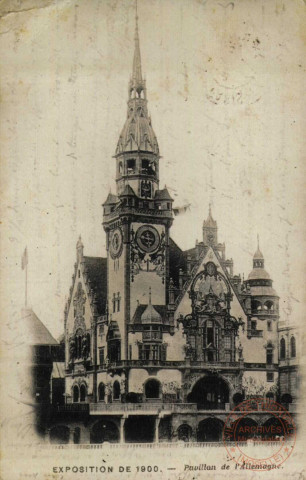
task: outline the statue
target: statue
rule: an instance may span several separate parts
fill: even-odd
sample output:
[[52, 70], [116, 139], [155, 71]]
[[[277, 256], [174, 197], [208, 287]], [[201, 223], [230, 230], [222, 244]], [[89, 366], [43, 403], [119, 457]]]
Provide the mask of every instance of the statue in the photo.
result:
[[241, 342], [239, 342], [238, 351], [238, 358], [239, 360], [243, 360], [243, 348], [241, 344]]
[[84, 359], [88, 357], [88, 353], [89, 349], [88, 340], [86, 335], [83, 335], [82, 340], [82, 345], [81, 349], [82, 353], [82, 356]]
[[71, 360], [75, 358], [76, 354], [76, 347], [75, 340], [74, 338], [70, 338], [69, 345], [69, 352], [70, 358]]

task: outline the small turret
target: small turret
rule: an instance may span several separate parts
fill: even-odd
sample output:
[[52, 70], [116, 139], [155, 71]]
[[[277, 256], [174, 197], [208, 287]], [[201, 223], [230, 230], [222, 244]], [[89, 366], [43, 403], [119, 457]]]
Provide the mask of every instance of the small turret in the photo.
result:
[[209, 205], [209, 213], [207, 219], [208, 220], [204, 220], [203, 225], [203, 240], [204, 246], [216, 246], [218, 242], [217, 235], [218, 230], [217, 226], [217, 222], [213, 219], [211, 211], [211, 205]]
[[250, 287], [252, 308], [252, 313], [257, 316], [278, 315], [278, 300], [279, 298], [272, 286], [273, 282], [269, 274], [264, 267], [264, 257], [259, 246], [259, 237], [257, 243], [257, 249], [253, 257], [253, 268], [248, 277], [247, 283]]

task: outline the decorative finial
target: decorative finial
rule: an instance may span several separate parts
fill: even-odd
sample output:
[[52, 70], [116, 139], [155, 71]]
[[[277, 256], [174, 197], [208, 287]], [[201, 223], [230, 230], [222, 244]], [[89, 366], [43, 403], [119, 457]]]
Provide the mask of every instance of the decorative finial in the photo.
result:
[[211, 216], [212, 215], [211, 210], [211, 203], [209, 203], [209, 216]]
[[77, 254], [77, 259], [80, 261], [82, 261], [83, 257], [83, 252], [84, 246], [81, 239], [81, 235], [79, 235], [79, 238], [76, 246]]
[[257, 249], [260, 250], [259, 241], [259, 234], [257, 234]]
[[149, 303], [151, 306], [151, 285], [149, 288]]

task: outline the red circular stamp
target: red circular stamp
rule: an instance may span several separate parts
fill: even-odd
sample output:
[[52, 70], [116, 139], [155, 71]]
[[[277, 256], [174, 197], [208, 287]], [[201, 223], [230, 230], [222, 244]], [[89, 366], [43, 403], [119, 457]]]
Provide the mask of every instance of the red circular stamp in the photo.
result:
[[243, 401], [231, 411], [226, 420], [223, 431], [223, 441], [230, 458], [236, 462], [241, 469], [268, 470], [279, 467], [292, 454], [296, 440], [296, 427], [292, 417], [288, 411], [281, 405], [270, 399], [258, 398], [254, 398]]

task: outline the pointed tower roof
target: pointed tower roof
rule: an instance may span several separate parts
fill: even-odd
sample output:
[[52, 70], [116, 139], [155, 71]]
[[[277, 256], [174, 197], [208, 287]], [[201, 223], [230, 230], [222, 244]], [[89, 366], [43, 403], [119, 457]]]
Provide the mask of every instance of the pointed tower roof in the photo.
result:
[[136, 195], [134, 191], [130, 185], [128, 184], [127, 184], [124, 189], [124, 190], [120, 196], [126, 196], [135, 197]]
[[269, 273], [265, 270], [264, 265], [264, 257], [260, 249], [259, 244], [259, 236], [257, 236], [257, 249], [253, 257], [253, 269], [249, 275], [247, 280], [271, 280]]
[[117, 203], [118, 201], [118, 197], [110, 192], [109, 193], [106, 200], [103, 205], [103, 206], [108, 205], [112, 205]]
[[204, 220], [203, 225], [203, 227], [213, 228], [217, 228], [217, 222], [213, 219], [211, 209], [211, 203], [209, 206], [209, 213], [207, 219], [208, 220]]
[[37, 316], [32, 309], [27, 307], [22, 309], [22, 313], [23, 335], [23, 340], [29, 345], [58, 345], [58, 342], [54, 338], [46, 327]]
[[129, 94], [127, 119], [121, 133], [117, 144], [116, 155], [127, 152], [138, 151], [150, 152], [159, 155], [159, 149], [157, 140], [151, 124], [151, 120], [148, 114], [146, 94], [146, 83], [142, 76], [141, 58], [138, 25], [137, 2], [136, 4], [136, 10], [134, 43], [134, 51], [132, 75], [129, 84]]
[[158, 200], [166, 200], [173, 201], [172, 197], [170, 195], [168, 190], [166, 186], [165, 187], [165, 188], [161, 190], [157, 190], [155, 193], [155, 199]]
[[162, 321], [162, 317], [161, 316], [154, 307], [151, 302], [151, 287], [149, 290], [149, 303], [145, 310], [141, 316], [141, 322], [144, 323], [157, 323]]
[[261, 251], [260, 252], [259, 241], [259, 235], [257, 235], [257, 249], [253, 257], [254, 260], [264, 260], [264, 257]]

